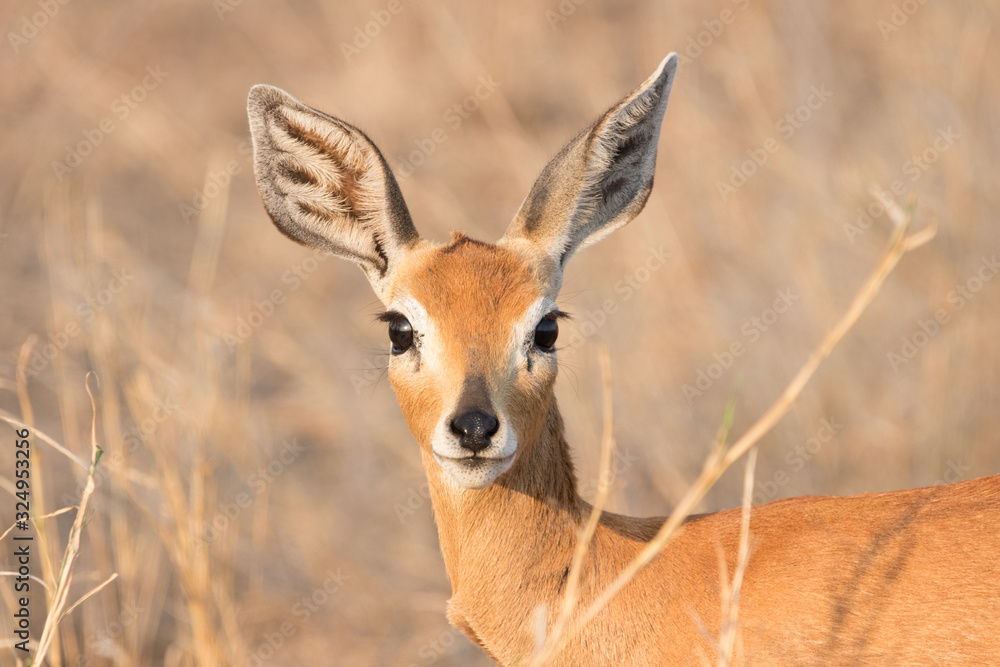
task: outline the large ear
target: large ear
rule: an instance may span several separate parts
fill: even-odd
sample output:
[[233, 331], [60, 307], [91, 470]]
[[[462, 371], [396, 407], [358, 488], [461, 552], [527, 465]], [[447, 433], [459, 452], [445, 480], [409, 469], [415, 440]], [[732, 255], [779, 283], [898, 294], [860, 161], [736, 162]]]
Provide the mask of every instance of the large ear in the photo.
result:
[[266, 209], [275, 224], [285, 235], [304, 245], [327, 251], [360, 264], [380, 299], [387, 301], [391, 275], [400, 258], [420, 241], [389, 165], [373, 143], [358, 129], [340, 120], [308, 107], [281, 90], [270, 86], [256, 85], [249, 92], [248, 111], [254, 149], [254, 163], [258, 187]]
[[652, 188], [659, 131], [677, 66], [677, 54], [671, 53], [642, 85], [610, 109], [592, 126], [573, 139], [545, 168], [534, 184], [501, 242], [528, 241], [534, 248], [549, 256], [556, 264], [554, 289], [558, 290], [563, 268], [574, 252], [601, 239], [630, 221], [642, 210]]

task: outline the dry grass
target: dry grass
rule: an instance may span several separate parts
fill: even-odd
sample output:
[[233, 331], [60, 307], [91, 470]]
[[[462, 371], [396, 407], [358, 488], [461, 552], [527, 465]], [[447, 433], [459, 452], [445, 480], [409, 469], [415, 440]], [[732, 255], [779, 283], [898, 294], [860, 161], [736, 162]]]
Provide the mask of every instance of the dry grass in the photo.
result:
[[[636, 515], [667, 514], [698, 476], [737, 378], [742, 377], [732, 431], [741, 433], [776, 400], [876, 260], [892, 228], [884, 214], [852, 240], [844, 227], [873, 202], [868, 185], [901, 182], [900, 206], [917, 202], [915, 229], [939, 218], [939, 237], [906, 259], [786, 416], [758, 445], [754, 503], [805, 493], [839, 494], [917, 486], [1000, 471], [993, 405], [1000, 401], [1000, 281], [983, 281], [1000, 240], [996, 178], [1000, 8], [993, 2], [926, 3], [884, 40], [877, 21], [891, 19], [892, 7], [862, 2], [583, 2], [553, 30], [546, 14], [560, 3], [409, 3], [349, 63], [339, 47], [388, 3], [239, 3], [220, 20], [211, 1], [164, 3], [68, 3], [15, 53], [7, 37], [0, 52], [0, 410], [32, 427], [33, 510], [37, 531], [31, 611], [36, 642], [65, 580], [65, 609], [115, 574], [116, 578], [62, 618], [46, 663], [93, 666], [246, 664], [248, 653], [270, 664], [489, 664], [443, 617], [449, 592], [416, 450], [381, 371], [385, 332], [371, 320], [378, 307], [359, 271], [343, 263], [321, 261], [278, 236], [259, 205], [246, 153], [245, 95], [253, 83], [277, 84], [315, 106], [363, 124], [401, 174], [409, 155], [440, 126], [447, 138], [400, 182], [420, 231], [440, 241], [453, 227], [488, 240], [498, 237], [546, 159], [580, 128], [728, 9], [733, 19], [678, 75], [662, 136], [656, 188], [645, 212], [633, 224], [573, 260], [560, 304], [576, 316], [565, 330], [558, 393], [588, 501], [598, 490], [601, 385], [595, 348], [606, 341], [615, 372], [615, 441], [608, 509]], [[91, 409], [83, 379], [92, 370], [98, 377], [96, 441], [103, 450], [71, 580], [59, 577], [77, 512], [89, 478]], [[771, 137], [779, 148], [724, 202], [716, 184]], [[703, 512], [741, 504], [743, 476], [730, 470], [693, 508]], [[808, 100], [814, 85], [833, 92], [787, 139], [775, 124]], [[476, 90], [480, 76], [500, 82], [456, 129], [443, 114]], [[690, 401], [684, 391], [737, 341], [745, 351]], [[13, 523], [13, 453], [0, 468], [0, 534]], [[58, 180], [52, 165], [96, 131], [103, 138], [81, 165]], [[7, 35], [40, 8], [36, 2], [17, 0], [0, 9]], [[929, 325], [938, 310], [948, 318], [904, 364], [889, 361]], [[798, 297], [765, 331], [752, 323], [773, 305], [779, 289]], [[923, 169], [912, 163], [949, 127], [959, 136]], [[132, 109], [117, 102], [160, 66], [159, 80]], [[18, 389], [18, 358], [33, 334], [24, 388]], [[14, 586], [0, 577], [0, 607], [14, 608]], [[641, 269], [661, 246], [671, 256], [656, 270]], [[837, 427], [833, 439], [819, 439], [823, 418]], [[0, 615], [0, 641], [11, 636], [7, 611]], [[0, 571], [12, 570], [11, 548], [4, 546]], [[0, 663], [13, 665], [16, 654], [3, 644]], [[194, 194], [207, 189], [214, 195], [198, 207]]]

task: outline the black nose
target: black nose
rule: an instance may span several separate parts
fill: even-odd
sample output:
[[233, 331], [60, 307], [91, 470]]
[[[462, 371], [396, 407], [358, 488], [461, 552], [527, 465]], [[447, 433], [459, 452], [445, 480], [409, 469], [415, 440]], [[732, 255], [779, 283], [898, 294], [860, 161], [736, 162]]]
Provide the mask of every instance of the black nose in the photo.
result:
[[479, 411], [469, 411], [452, 420], [450, 428], [460, 439], [460, 445], [464, 448], [476, 453], [489, 446], [489, 439], [498, 431], [499, 423], [495, 417]]

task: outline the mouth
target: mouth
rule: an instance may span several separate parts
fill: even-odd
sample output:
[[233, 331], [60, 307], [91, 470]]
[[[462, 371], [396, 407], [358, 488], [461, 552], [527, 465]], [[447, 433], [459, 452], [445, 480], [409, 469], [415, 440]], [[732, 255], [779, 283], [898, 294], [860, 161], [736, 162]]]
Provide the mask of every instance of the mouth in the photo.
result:
[[433, 451], [434, 459], [445, 473], [454, 482], [465, 489], [482, 489], [489, 485], [500, 475], [507, 471], [513, 463], [516, 453], [501, 457], [487, 457], [474, 454], [457, 458], [444, 456]]
[[476, 454], [455, 458], [441, 455], [436, 452], [432, 452], [435, 459], [440, 465], [458, 465], [467, 467], [471, 469], [492, 465], [509, 465], [513, 460], [516, 454], [511, 454], [504, 457], [487, 457]]

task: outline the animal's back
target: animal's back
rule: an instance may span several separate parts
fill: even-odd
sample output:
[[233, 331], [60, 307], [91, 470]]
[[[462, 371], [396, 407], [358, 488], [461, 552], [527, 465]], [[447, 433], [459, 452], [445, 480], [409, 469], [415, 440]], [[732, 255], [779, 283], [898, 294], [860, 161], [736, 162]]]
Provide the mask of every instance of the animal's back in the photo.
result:
[[[752, 508], [750, 554], [739, 602], [739, 623], [743, 665], [853, 665], [1000, 664], [1000, 475], [958, 483], [919, 489], [844, 497], [799, 497]], [[739, 537], [740, 509], [692, 518], [682, 533], [653, 566], [656, 576], [677, 578], [678, 567], [690, 568], [698, 576], [683, 576], [684, 590], [673, 591], [673, 603], [686, 607], [690, 621], [680, 638], [663, 637], [664, 659], [670, 664], [687, 664], [696, 658], [692, 646], [707, 647], [704, 634], [718, 638], [721, 607], [719, 549], [724, 551], [730, 578], [735, 568]]]

